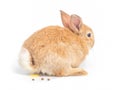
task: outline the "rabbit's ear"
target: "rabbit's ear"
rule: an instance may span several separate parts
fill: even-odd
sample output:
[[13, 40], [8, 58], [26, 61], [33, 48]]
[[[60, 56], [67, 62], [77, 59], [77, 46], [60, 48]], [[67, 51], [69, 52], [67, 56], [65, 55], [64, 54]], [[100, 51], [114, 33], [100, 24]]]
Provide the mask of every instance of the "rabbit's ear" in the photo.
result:
[[65, 27], [69, 28], [70, 20], [70, 16], [66, 13], [64, 11], [60, 10], [61, 14], [61, 15], [62, 22], [64, 26]]
[[71, 15], [70, 21], [70, 25], [69, 26], [73, 32], [78, 33], [79, 33], [79, 31], [81, 27], [82, 22], [81, 18], [77, 15], [73, 14], [75, 15]]

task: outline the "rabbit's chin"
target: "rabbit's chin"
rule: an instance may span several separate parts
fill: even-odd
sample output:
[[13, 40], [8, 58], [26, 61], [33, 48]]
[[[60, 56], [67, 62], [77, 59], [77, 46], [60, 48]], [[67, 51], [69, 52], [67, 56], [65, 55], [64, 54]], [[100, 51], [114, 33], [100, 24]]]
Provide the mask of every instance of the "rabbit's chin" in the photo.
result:
[[28, 50], [26, 48], [22, 47], [20, 52], [19, 55], [19, 63], [21, 67], [22, 65], [23, 69], [24, 69], [30, 73], [34, 73], [34, 71], [32, 67], [31, 66], [31, 59], [30, 61], [31, 57], [30, 54]]

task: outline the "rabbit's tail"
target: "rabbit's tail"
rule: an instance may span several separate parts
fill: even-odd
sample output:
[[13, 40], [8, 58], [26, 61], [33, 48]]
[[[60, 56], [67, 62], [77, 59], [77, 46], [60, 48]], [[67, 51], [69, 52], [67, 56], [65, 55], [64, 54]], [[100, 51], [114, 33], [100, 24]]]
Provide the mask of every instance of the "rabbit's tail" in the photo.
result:
[[34, 73], [34, 68], [33, 70], [32, 65], [31, 56], [29, 52], [26, 48], [22, 47], [22, 48], [19, 54], [19, 64], [26, 70], [31, 73]]

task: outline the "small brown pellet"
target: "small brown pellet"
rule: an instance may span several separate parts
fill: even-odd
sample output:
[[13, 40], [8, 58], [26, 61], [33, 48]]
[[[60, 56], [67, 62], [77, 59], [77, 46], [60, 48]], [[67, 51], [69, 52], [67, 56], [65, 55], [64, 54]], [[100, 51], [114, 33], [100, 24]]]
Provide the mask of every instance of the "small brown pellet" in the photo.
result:
[[32, 79], [33, 82], [35, 79]]
[[44, 80], [44, 78], [41, 78], [41, 80]]
[[50, 81], [49, 77], [47, 80]]

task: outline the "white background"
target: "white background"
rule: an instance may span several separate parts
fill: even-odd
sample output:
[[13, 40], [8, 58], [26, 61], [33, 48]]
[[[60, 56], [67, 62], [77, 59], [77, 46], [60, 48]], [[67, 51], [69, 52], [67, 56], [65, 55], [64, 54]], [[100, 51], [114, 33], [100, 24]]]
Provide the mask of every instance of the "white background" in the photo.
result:
[[[120, 17], [119, 0], [83, 0], [1, 0], [0, 3], [0, 90], [56, 90], [120, 90], [120, 31]], [[84, 23], [88, 25], [93, 29], [95, 36], [95, 46], [90, 52], [85, 61], [81, 66], [83, 68], [88, 71], [89, 74], [87, 76], [69, 77], [60, 77], [56, 78], [54, 77], [50, 77], [50, 81], [45, 80], [49, 77], [45, 77], [44, 81], [39, 80], [42, 76], [39, 77], [34, 81], [31, 80], [32, 78], [22, 70], [20, 68], [17, 63], [18, 55], [20, 49], [22, 44], [26, 38], [28, 38], [31, 34], [37, 30], [49, 25], [58, 25], [62, 26], [59, 9], [60, 10], [62, 10], [70, 14], [76, 14], [82, 17]]]

